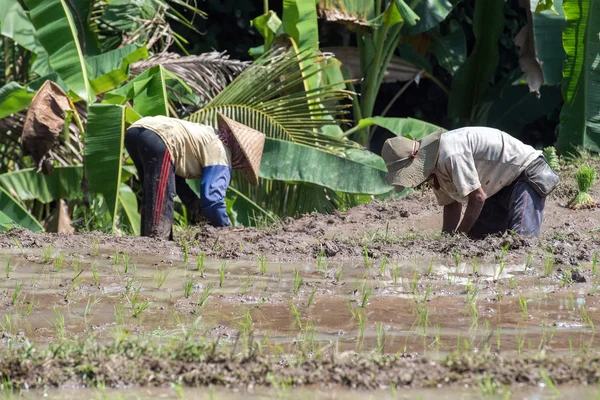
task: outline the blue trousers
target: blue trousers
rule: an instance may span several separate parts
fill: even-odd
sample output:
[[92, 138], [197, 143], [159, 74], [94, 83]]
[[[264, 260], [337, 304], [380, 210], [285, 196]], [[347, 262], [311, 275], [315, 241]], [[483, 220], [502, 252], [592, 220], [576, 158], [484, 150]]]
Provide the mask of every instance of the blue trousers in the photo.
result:
[[525, 181], [519, 178], [517, 180], [486, 200], [480, 216], [473, 226], [468, 235], [474, 238], [481, 238], [487, 235], [499, 233], [507, 231], [514, 232], [526, 236], [536, 237], [540, 235], [541, 228], [546, 198], [541, 196]]

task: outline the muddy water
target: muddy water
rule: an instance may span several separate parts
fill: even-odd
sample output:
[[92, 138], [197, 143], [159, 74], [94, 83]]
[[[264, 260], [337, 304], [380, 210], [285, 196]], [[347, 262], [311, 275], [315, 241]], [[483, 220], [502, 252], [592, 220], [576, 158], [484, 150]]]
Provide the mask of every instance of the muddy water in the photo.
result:
[[0, 298], [4, 312], [0, 319], [4, 347], [20, 336], [41, 344], [92, 336], [100, 341], [147, 338], [165, 341], [182, 336], [192, 329], [198, 338], [216, 339], [232, 344], [252, 338], [265, 344], [264, 348], [275, 353], [301, 350], [310, 353], [354, 350], [392, 353], [416, 353], [435, 358], [456, 351], [489, 351], [503, 354], [586, 353], [599, 345], [594, 329], [600, 318], [591, 269], [582, 269], [583, 284], [562, 279], [561, 272], [554, 271], [547, 277], [543, 276], [543, 261], [529, 265], [480, 265], [453, 260], [415, 260], [403, 264], [367, 259], [360, 262], [335, 264], [326, 260], [286, 263], [263, 262], [264, 271], [260, 271], [260, 261], [226, 261], [190, 258], [187, 262], [177, 257], [128, 256], [126, 252], [88, 256], [47, 247], [38, 252], [0, 251]]

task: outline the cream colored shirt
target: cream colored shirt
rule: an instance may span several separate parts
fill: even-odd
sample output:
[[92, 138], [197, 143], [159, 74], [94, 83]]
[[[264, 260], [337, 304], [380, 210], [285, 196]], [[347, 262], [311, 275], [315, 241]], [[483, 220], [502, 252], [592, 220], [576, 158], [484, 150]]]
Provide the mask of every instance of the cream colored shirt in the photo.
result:
[[440, 205], [447, 205], [455, 201], [467, 204], [469, 194], [481, 187], [488, 197], [492, 196], [511, 183], [522, 173], [529, 164], [540, 156], [542, 153], [499, 130], [485, 127], [467, 127], [443, 133], [441, 137], [436, 167], [433, 172], [437, 177], [441, 189], [434, 191]]
[[201, 177], [203, 167], [214, 165], [231, 166], [230, 151], [217, 136], [215, 129], [210, 126], [194, 123], [184, 120], [162, 116], [141, 118], [130, 126], [135, 127], [142, 127], [153, 131], [163, 140], [171, 155], [175, 168], [176, 175], [189, 179], [197, 179]]

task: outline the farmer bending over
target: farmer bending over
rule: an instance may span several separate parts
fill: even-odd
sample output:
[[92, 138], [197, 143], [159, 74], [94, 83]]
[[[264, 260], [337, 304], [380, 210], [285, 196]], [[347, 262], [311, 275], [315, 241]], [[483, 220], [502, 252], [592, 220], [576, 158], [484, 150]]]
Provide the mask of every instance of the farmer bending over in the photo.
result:
[[[226, 212], [225, 194], [230, 182], [231, 169], [240, 169], [251, 184], [256, 185], [258, 181], [258, 172], [265, 140], [265, 136], [259, 132], [217, 113], [218, 131], [210, 126], [162, 116], [144, 117], [133, 124], [127, 131], [125, 137], [125, 145], [138, 171], [142, 186], [141, 235], [172, 239], [172, 225], [174, 217], [174, 196], [176, 192], [191, 214], [191, 221], [196, 223], [202, 214], [210, 224], [218, 227], [231, 225]], [[200, 200], [187, 184], [185, 179], [196, 179], [200, 177]]]
[[[443, 133], [435, 132], [417, 141], [401, 137], [392, 138], [385, 142], [382, 153], [388, 169], [387, 180], [390, 185], [413, 188], [428, 180], [432, 184], [439, 204], [443, 206], [443, 231], [448, 233], [461, 232], [475, 238], [508, 230], [527, 236], [539, 236], [546, 196], [556, 187], [559, 179], [542, 156], [540, 152], [499, 130], [483, 127], [468, 127]], [[462, 204], [467, 205], [461, 222]]]

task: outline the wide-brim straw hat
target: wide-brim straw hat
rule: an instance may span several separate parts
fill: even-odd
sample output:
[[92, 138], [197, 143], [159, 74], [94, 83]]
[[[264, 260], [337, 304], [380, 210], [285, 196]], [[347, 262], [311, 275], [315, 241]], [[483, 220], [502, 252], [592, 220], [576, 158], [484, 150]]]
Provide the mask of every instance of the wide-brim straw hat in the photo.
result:
[[232, 133], [248, 163], [248, 167], [241, 170], [245, 178], [253, 185], [258, 185], [259, 170], [265, 142], [265, 135], [258, 131], [227, 117], [220, 113], [217, 113], [217, 120], [219, 127], [225, 125]]
[[[420, 185], [427, 180], [435, 168], [436, 165], [442, 130], [439, 130], [424, 137], [420, 140], [413, 140], [403, 137], [395, 137], [387, 140], [384, 144], [382, 151], [382, 157], [386, 164], [388, 170], [387, 179], [388, 184], [395, 186], [409, 187], [413, 188]], [[418, 150], [416, 145], [418, 141]]]

